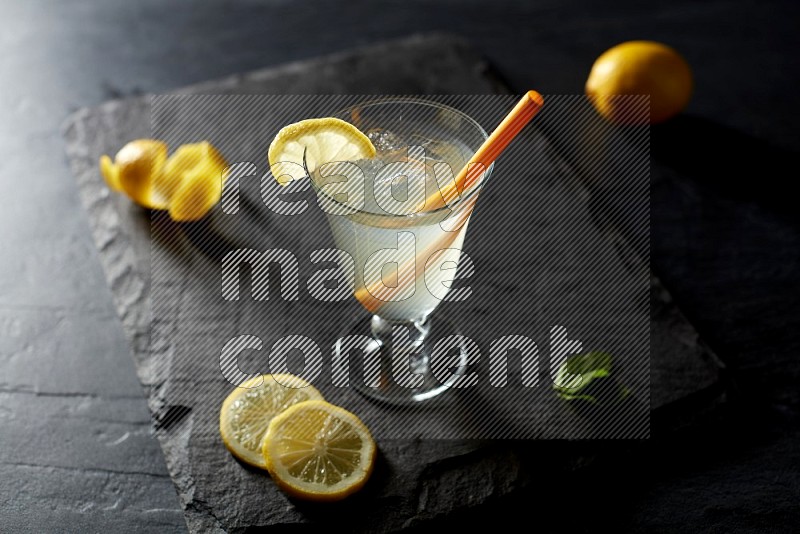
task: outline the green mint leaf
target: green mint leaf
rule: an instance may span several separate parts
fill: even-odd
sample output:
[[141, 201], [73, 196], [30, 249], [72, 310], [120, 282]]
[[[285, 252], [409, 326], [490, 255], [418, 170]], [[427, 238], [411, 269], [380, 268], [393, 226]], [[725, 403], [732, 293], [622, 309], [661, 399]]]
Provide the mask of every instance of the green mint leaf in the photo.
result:
[[607, 353], [601, 352], [590, 352], [585, 354], [568, 356], [564, 363], [559, 367], [553, 387], [556, 391], [573, 397], [586, 388], [596, 379], [607, 377], [611, 374], [613, 356]]

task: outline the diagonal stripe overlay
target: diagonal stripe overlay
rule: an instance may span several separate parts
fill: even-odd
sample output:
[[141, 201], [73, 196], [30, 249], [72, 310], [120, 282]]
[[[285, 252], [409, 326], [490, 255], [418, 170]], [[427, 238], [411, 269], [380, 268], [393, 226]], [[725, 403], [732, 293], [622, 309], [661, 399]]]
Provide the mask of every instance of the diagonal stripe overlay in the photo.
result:
[[[468, 355], [470, 378], [424, 406], [389, 406], [366, 398], [354, 386], [364, 378], [350, 373], [344, 386], [341, 366], [334, 369], [335, 344], [355, 318], [369, 317], [347, 285], [350, 276], [357, 287], [365, 265], [338, 260], [328, 218], [350, 216], [325, 214], [309, 181], [276, 189], [266, 161], [269, 144], [279, 128], [302, 119], [328, 116], [358, 104], [387, 96], [162, 95], [151, 99], [151, 136], [167, 142], [171, 153], [182, 144], [210, 141], [232, 167], [219, 203], [204, 220], [177, 224], [162, 212], [152, 212], [150, 337], [149, 341], [151, 398], [157, 432], [186, 433], [185, 418], [192, 417], [191, 439], [215, 439], [220, 404], [236, 384], [257, 373], [290, 372], [310, 380], [329, 401], [359, 415], [377, 439], [413, 438], [436, 439], [641, 439], [649, 436], [649, 128], [614, 126], [599, 118], [584, 96], [546, 95], [543, 111], [502, 153], [469, 209], [469, 222], [447, 244], [461, 249], [457, 279], [448, 292], [464, 298], [440, 303], [430, 317], [434, 329], [450, 320], [463, 337], [443, 339], [438, 346], [442, 356]], [[613, 356], [613, 367], [602, 392], [593, 401], [563, 399], [553, 387], [554, 367], [570, 355], [599, 351]], [[489, 132], [518, 100], [514, 96], [426, 96], [466, 114]], [[442, 284], [445, 274], [423, 277], [418, 262], [411, 262], [413, 272], [399, 271], [396, 284]], [[365, 368], [381, 380], [393, 378], [368, 362], [358, 365], [359, 343], [350, 339], [349, 371]], [[361, 227], [353, 225], [350, 241], [359, 256], [370, 246]], [[647, 97], [631, 97], [630, 114], [649, 113]], [[432, 120], [410, 113], [403, 121]], [[449, 366], [440, 364], [435, 371], [445, 375]], [[561, 354], [566, 342], [575, 349]], [[432, 139], [417, 139], [424, 148]]]

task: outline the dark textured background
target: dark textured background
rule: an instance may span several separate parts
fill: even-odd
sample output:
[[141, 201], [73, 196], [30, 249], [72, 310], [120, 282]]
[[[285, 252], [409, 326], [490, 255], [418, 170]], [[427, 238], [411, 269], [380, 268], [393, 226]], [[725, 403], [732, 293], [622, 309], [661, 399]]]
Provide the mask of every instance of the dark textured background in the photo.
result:
[[698, 88], [686, 117], [653, 131], [652, 265], [700, 332], [730, 368], [740, 387], [729, 405], [683, 431], [659, 437], [631, 454], [611, 449], [609, 458], [579, 475], [553, 477], [533, 491], [462, 518], [465, 524], [517, 512], [547, 530], [594, 530], [603, 525], [632, 529], [789, 530], [800, 521], [799, 439], [800, 237], [797, 205], [789, 191], [800, 144], [798, 129], [798, 8], [794, 3], [664, 1], [648, 4], [569, 2], [397, 2], [376, 11], [371, 2], [221, 2], [211, 6], [170, 1], [48, 2], [4, 2], [0, 62], [0, 179], [5, 202], [0, 214], [2, 253], [0, 280], [0, 531], [180, 531], [186, 528], [155, 440], [150, 439], [147, 411], [63, 153], [58, 127], [71, 109], [142, 91], [157, 91], [418, 31], [443, 28], [464, 35], [489, 57], [515, 89], [534, 87], [545, 93], [579, 93], [593, 59], [608, 46], [631, 37], [664, 40], [682, 51], [694, 68]]

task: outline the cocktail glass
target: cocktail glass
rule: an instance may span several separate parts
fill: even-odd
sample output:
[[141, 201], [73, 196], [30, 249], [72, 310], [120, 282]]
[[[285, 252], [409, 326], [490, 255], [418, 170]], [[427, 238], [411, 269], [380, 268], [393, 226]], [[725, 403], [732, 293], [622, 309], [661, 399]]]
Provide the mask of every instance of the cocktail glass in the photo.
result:
[[[342, 186], [335, 163], [310, 173], [320, 203], [324, 206], [337, 248], [353, 258], [355, 296], [368, 312], [348, 324], [335, 343], [334, 368], [349, 370], [349, 384], [370, 398], [397, 404], [413, 404], [430, 399], [448, 390], [468, 369], [468, 350], [454, 323], [434, 312], [443, 299], [458, 299], [458, 289], [450, 290], [461, 255], [461, 249], [474, 204], [493, 167], [483, 169], [473, 186], [442, 207], [442, 195], [431, 210], [431, 201], [447, 179], [452, 180], [486, 139], [488, 134], [475, 120], [454, 108], [421, 99], [386, 99], [356, 105], [336, 115], [359, 128], [371, 138], [378, 152], [376, 158], [355, 163], [363, 173], [363, 185], [348, 181]], [[435, 348], [443, 366], [437, 373], [431, 358]], [[416, 202], [424, 185], [424, 203]], [[352, 361], [353, 365], [342, 367], [341, 363]]]

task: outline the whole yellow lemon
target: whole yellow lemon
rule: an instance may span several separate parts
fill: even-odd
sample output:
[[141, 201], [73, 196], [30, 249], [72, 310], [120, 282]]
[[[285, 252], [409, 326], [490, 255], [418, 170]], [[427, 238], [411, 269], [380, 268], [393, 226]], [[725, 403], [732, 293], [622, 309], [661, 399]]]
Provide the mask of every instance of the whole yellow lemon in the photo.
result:
[[642, 112], [641, 102], [623, 95], [650, 95], [649, 123], [658, 123], [666, 120], [680, 112], [688, 104], [692, 92], [693, 82], [690, 67], [683, 57], [671, 47], [652, 41], [629, 41], [610, 48], [595, 61], [585, 86], [586, 93], [599, 113], [606, 118], [617, 123], [647, 123], [647, 114]]

